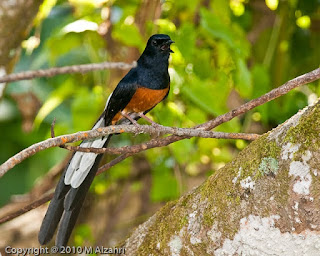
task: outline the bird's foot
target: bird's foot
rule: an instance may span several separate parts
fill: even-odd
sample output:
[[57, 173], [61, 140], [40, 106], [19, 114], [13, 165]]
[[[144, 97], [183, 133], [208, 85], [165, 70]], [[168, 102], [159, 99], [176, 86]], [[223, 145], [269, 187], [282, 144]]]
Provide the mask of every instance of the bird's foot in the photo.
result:
[[156, 128], [156, 127], [160, 127], [163, 126], [155, 122], [141, 112], [142, 113], [138, 113], [138, 115], [149, 123], [152, 125], [150, 126], [152, 126]]
[[121, 115], [129, 120], [133, 125], [138, 126], [139, 126], [139, 125], [136, 120], [135, 120], [127, 114], [126, 113], [122, 111], [121, 114]]

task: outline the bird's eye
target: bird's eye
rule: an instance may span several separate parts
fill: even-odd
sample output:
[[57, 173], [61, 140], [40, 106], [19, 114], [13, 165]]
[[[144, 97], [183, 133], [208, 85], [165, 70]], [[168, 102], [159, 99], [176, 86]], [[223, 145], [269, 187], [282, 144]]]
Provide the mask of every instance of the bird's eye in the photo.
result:
[[158, 44], [156, 40], [153, 40], [152, 43], [152, 45], [157, 46]]

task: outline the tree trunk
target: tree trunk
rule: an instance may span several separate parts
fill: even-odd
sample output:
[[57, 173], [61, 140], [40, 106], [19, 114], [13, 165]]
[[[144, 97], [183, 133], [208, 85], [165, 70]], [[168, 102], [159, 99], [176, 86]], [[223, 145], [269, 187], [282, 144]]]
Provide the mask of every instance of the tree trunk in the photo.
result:
[[[11, 72], [19, 56], [21, 42], [25, 39], [28, 34], [34, 18], [38, 11], [39, 7], [43, 0], [18, 0], [14, 1], [10, 0], [1, 0], [0, 3], [0, 69], [0, 76], [4, 75]], [[0, 100], [3, 95], [5, 84], [0, 84]]]
[[320, 141], [319, 137], [320, 129], [320, 102], [301, 111], [284, 123], [253, 142], [246, 148], [231, 162], [214, 174], [204, 183], [176, 201], [169, 203], [146, 222], [138, 227], [123, 244], [126, 249], [126, 255], [267, 255], [319, 255], [320, 249], [320, 153], [319, 149]]

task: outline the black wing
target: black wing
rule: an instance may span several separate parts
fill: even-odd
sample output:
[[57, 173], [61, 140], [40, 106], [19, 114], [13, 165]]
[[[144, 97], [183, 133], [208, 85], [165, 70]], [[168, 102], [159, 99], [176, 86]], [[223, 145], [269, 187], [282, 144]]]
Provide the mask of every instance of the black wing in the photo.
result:
[[104, 113], [105, 119], [105, 125], [107, 126], [111, 124], [112, 120], [118, 112], [123, 110], [129, 103], [136, 91], [138, 86], [138, 70], [136, 70], [140, 67], [136, 67], [138, 68], [131, 69], [127, 75], [121, 80], [111, 95], [107, 103], [107, 105]]

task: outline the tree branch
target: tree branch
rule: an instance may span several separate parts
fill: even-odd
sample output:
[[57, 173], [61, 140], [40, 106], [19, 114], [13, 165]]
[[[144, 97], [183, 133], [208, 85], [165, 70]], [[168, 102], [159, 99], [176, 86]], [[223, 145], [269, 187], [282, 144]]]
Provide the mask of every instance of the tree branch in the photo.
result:
[[[231, 134], [220, 132], [204, 131], [203, 129], [181, 128], [177, 128], [161, 126], [154, 127], [150, 125], [118, 125], [114, 126], [110, 126], [93, 130], [74, 133], [75, 134], [64, 135], [49, 139], [32, 145], [13, 156], [0, 166], [0, 177], [2, 177], [6, 172], [25, 159], [42, 150], [63, 145], [67, 143], [90, 139], [94, 139], [100, 137], [118, 133], [124, 133], [124, 132], [137, 134], [144, 133], [152, 135], [169, 134], [174, 134], [178, 136], [198, 137], [207, 138], [240, 138], [245, 134]], [[132, 146], [131, 150], [132, 153], [137, 153], [148, 148], [143, 144]], [[118, 151], [118, 149], [107, 148], [104, 152], [110, 152], [114, 154], [120, 154], [125, 152], [123, 148]], [[244, 136], [248, 138], [255, 139], [259, 135], [249, 134]], [[153, 140], [156, 144], [157, 144], [157, 140]], [[126, 147], [124, 148], [127, 150], [130, 148]]]
[[[205, 130], [210, 130], [218, 126], [223, 123], [227, 122], [236, 117], [249, 111], [254, 108], [277, 98], [300, 86], [307, 84], [320, 79], [320, 67], [310, 72], [302, 75], [290, 80], [284, 84], [263, 95], [244, 104], [239, 107], [234, 109], [207, 122], [200, 125], [195, 126], [194, 128], [201, 128]], [[157, 141], [151, 140], [145, 143], [145, 150], [156, 147], [160, 147], [156, 145], [160, 145], [163, 147], [180, 140], [186, 139], [189, 137], [185, 136], [186, 137], [180, 136], [172, 135], [161, 139]], [[99, 168], [100, 173], [110, 168], [107, 163]], [[123, 157], [118, 157], [113, 160], [118, 160], [119, 163], [133, 154]]]
[[[138, 153], [144, 150], [148, 149], [148, 147], [146, 143], [136, 144], [138, 145], [129, 146], [125, 146], [117, 148], [96, 148], [92, 147], [88, 148], [84, 147], [67, 145], [63, 145], [63, 149], [64, 148], [70, 151], [90, 152], [98, 154], [104, 153], [118, 155], [116, 154], [133, 153]], [[240, 133], [230, 133], [216, 132], [212, 132], [212, 136], [208, 133], [203, 134], [203, 131], [199, 130], [194, 130], [196, 131], [193, 136], [189, 136], [192, 137], [210, 138], [223, 139], [240, 139], [252, 141], [258, 138], [259, 136], [258, 134]], [[157, 142], [160, 140], [156, 139], [154, 140]], [[178, 128], [181, 129], [186, 129], [184, 128]], [[205, 136], [208, 135], [210, 136]]]
[[229, 121], [235, 117], [245, 113], [254, 108], [258, 106], [268, 102], [281, 96], [298, 87], [312, 82], [316, 80], [320, 79], [320, 68], [316, 69], [293, 79], [263, 95], [244, 104], [237, 108], [232, 110], [225, 114], [221, 115], [214, 119], [208, 122], [195, 127], [198, 128], [203, 128], [206, 130], [210, 130], [225, 122]]
[[125, 153], [117, 157], [111, 161], [104, 165], [99, 168], [97, 174], [98, 175], [114, 166], [115, 165], [129, 157], [135, 154], [135, 153], [131, 152], [133, 153]]
[[[260, 97], [252, 100], [242, 105], [237, 108], [230, 111], [225, 114], [219, 116], [214, 119], [193, 128], [201, 128], [205, 130], [209, 130], [215, 128], [221, 124], [231, 120], [235, 117], [245, 113], [258, 106], [268, 102], [281, 96], [287, 93], [291, 90], [298, 87], [314, 81], [320, 79], [320, 68], [317, 69], [288, 81], [280, 87], [276, 88]], [[156, 147], [162, 147], [183, 139], [190, 138], [186, 136], [180, 136], [173, 135], [157, 140], [151, 140], [145, 143], [144, 142], [145, 150]], [[100, 167], [99, 170], [100, 173], [110, 168], [107, 163], [106, 165]], [[124, 157], [120, 156], [113, 160], [122, 161], [133, 154], [131, 154]]]
[[[2, 224], [20, 216], [29, 211], [38, 207], [52, 199], [54, 195], [54, 192], [52, 192], [47, 195], [19, 209], [12, 212], [1, 218], [0, 219], [0, 224]], [[99, 169], [96, 175], [100, 175], [103, 172], [109, 169], [113, 166], [122, 161], [128, 157], [134, 154], [135, 153], [125, 153], [99, 168]]]
[[23, 207], [20, 209], [4, 217], [0, 218], [0, 224], [7, 222], [29, 211], [36, 208], [52, 199], [54, 194], [54, 192], [51, 192], [51, 193], [32, 203]]
[[[185, 128], [162, 127], [172, 129], [171, 131], [179, 131], [180, 133], [163, 138], [157, 139], [153, 139], [147, 142], [137, 145], [113, 149], [109, 148], [110, 152], [106, 149], [105, 152], [112, 153], [123, 153], [123, 154], [104, 165], [99, 168], [97, 175], [101, 173], [134, 154], [151, 148], [165, 146], [177, 141], [188, 138], [191, 136], [181, 135], [188, 130], [193, 130], [196, 134], [199, 130], [200, 134], [210, 135], [230, 136], [230, 134], [224, 133], [216, 133], [207, 131], [225, 122], [229, 121], [235, 117], [244, 113], [256, 107], [272, 100], [285, 94], [296, 87], [312, 82], [320, 78], [320, 68], [319, 68], [289, 81], [283, 85], [256, 99], [252, 100], [229, 112], [203, 124], [194, 127], [189, 129]], [[61, 136], [44, 141], [33, 145], [14, 156], [0, 166], [0, 177], [7, 171], [23, 160], [19, 158], [28, 151], [32, 155], [41, 150], [45, 149], [43, 145], [44, 143], [48, 143], [48, 148], [79, 140], [83, 140], [82, 135], [86, 139], [104, 136], [108, 134], [128, 132], [137, 133], [142, 133], [159, 134], [159, 130], [155, 131], [155, 127], [142, 125], [136, 126], [125, 125], [123, 126], [111, 126], [90, 131]], [[51, 199], [54, 194], [49, 194], [49, 195], [27, 206], [20, 210], [0, 219], [0, 224], [21, 215], [26, 212], [37, 207]], [[64, 146], [68, 149], [77, 150], [79, 149], [76, 147]], [[84, 150], [91, 150], [87, 152], [93, 152], [95, 149], [82, 149]], [[245, 134], [234, 134], [237, 136], [242, 136]], [[145, 132], [138, 129], [144, 129], [145, 126], [146, 128]], [[246, 134], [245, 136], [250, 136], [250, 134]], [[52, 129], [52, 133], [54, 137], [54, 133]], [[251, 136], [259, 136], [254, 134]], [[147, 132], [148, 128], [151, 129]]]
[[77, 133], [53, 138], [47, 140], [33, 145], [12, 157], [0, 166], [0, 178], [9, 170], [26, 158], [38, 152], [47, 148], [59, 146], [67, 143], [86, 139], [90, 139], [108, 135], [110, 134], [127, 132], [136, 134], [141, 133], [156, 134], [160, 135], [160, 133], [169, 134], [175, 134], [158, 140], [154, 139], [140, 145], [136, 145], [140, 149], [134, 152], [134, 154], [150, 148], [165, 146], [179, 140], [196, 136], [196, 137], [211, 138], [224, 138], [225, 134], [207, 131], [225, 122], [229, 121], [235, 117], [244, 113], [256, 107], [272, 100], [285, 94], [291, 90], [297, 87], [316, 80], [320, 78], [320, 68], [319, 68], [293, 79], [281, 86], [256, 99], [252, 100], [229, 112], [203, 124], [197, 126], [193, 128], [176, 128], [161, 126], [161, 129], [146, 125], [142, 125], [136, 126], [132, 125], [116, 126], [111, 126], [90, 131]]
[[29, 80], [35, 78], [46, 77], [50, 77], [62, 74], [79, 73], [84, 73], [96, 70], [113, 69], [129, 69], [137, 66], [136, 62], [129, 64], [121, 62], [103, 62], [101, 63], [97, 63], [77, 65], [50, 68], [48, 69], [42, 69], [33, 71], [29, 71], [11, 74], [0, 77], [0, 83], [10, 82], [22, 80]]

